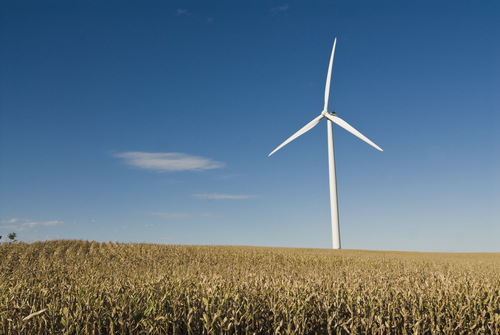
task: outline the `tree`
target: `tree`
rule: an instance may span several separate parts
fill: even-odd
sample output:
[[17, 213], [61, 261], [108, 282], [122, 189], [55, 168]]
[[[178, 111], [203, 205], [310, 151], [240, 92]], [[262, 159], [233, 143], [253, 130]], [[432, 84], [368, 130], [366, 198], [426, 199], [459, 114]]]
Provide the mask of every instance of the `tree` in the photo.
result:
[[16, 240], [17, 234], [14, 232], [12, 232], [7, 235], [8, 237], [11, 241], [12, 242], [16, 242]]

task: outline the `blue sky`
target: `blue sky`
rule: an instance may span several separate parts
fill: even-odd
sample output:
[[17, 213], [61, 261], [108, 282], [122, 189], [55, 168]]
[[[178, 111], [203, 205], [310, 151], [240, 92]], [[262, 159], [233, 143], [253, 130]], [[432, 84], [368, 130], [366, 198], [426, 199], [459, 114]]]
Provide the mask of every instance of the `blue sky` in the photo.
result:
[[496, 1], [126, 1], [0, 1], [0, 236], [14, 230], [22, 241], [32, 241], [62, 238], [106, 241], [216, 245], [238, 245], [331, 248], [326, 121], [269, 157], [271, 151], [321, 112], [329, 57], [335, 36], [338, 42], [333, 67], [329, 108], [383, 149], [382, 153], [334, 125], [342, 247], [349, 249], [475, 252], [500, 252], [500, 4]]

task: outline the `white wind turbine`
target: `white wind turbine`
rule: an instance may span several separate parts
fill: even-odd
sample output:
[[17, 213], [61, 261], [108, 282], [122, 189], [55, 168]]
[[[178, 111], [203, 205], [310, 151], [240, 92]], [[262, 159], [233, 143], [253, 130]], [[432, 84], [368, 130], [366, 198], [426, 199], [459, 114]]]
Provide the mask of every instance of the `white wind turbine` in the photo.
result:
[[325, 91], [324, 108], [320, 115], [306, 125], [285, 141], [268, 155], [270, 156], [278, 150], [293, 140], [311, 129], [323, 118], [327, 118], [328, 144], [329, 176], [331, 213], [332, 229], [333, 249], [340, 249], [340, 234], [336, 179], [335, 164], [333, 138], [332, 123], [333, 122], [382, 152], [383, 150], [343, 120], [338, 117], [335, 112], [329, 113], [328, 108], [331, 75], [336, 43], [336, 38], [335, 38], [331, 55], [328, 71]]

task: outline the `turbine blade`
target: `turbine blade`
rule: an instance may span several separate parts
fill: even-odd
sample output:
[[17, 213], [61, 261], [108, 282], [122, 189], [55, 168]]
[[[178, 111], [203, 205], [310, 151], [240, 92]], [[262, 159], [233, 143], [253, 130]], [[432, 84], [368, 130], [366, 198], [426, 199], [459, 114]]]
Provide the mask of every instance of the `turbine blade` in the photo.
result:
[[338, 125], [351, 133], [364, 141], [377, 149], [381, 151], [383, 151], [382, 149], [375, 144], [346, 122], [340, 118], [334, 115], [328, 114], [324, 115], [330, 120]]
[[333, 62], [335, 49], [336, 43], [336, 38], [335, 38], [331, 55], [328, 71], [326, 85], [325, 90], [324, 111], [328, 111], [329, 94], [330, 90], [331, 75]]
[[314, 119], [298, 131], [285, 141], [273, 151], [268, 155], [268, 157], [293, 140], [311, 129], [325, 116], [321, 115], [320, 115]]

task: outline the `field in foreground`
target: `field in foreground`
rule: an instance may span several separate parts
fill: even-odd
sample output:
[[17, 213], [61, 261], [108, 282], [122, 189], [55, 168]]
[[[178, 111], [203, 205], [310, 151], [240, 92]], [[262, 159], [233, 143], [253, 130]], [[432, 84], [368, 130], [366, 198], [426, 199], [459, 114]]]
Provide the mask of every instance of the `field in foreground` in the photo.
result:
[[0, 246], [0, 333], [9, 334], [338, 334], [500, 334], [500, 254], [445, 254], [306, 249], [211, 246], [178, 246], [143, 244], [122, 244], [61, 240], [48, 242], [4, 244]]

